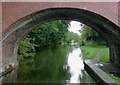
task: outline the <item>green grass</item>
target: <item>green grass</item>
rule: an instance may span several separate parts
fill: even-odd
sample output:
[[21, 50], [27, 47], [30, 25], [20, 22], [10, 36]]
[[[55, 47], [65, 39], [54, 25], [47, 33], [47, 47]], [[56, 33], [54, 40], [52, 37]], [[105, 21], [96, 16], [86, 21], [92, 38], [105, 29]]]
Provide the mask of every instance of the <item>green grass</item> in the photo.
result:
[[[96, 56], [99, 51], [100, 58], [100, 61], [103, 62], [107, 63], [108, 61], [109, 63], [109, 48], [104, 46], [97, 46], [99, 45], [93, 46], [92, 44], [92, 46], [88, 44], [84, 46], [81, 47], [85, 50], [86, 50], [87, 54], [87, 56], [84, 56], [86, 60], [87, 59], [94, 59]], [[102, 51], [100, 51], [101, 48]]]
[[103, 50], [101, 51], [100, 52], [100, 57], [101, 55], [100, 60], [102, 62], [108, 63], [109, 61], [109, 48], [105, 47], [101, 49]]
[[[109, 62], [109, 48], [104, 46], [99, 46], [99, 45], [97, 45], [96, 43], [93, 42], [86, 42], [84, 46], [81, 46], [83, 49], [86, 50], [87, 53], [87, 56], [84, 56], [85, 59], [94, 59], [99, 51], [100, 59], [101, 62], [105, 62], [106, 63]], [[111, 78], [115, 79], [115, 81], [120, 85], [120, 79], [118, 77], [113, 76], [113, 74], [110, 74], [108, 73], [108, 74]], [[100, 50], [100, 49], [102, 49]], [[101, 51], [102, 50], [102, 51]]]
[[111, 78], [115, 79], [116, 82], [120, 85], [120, 79], [117, 77], [113, 76], [113, 74], [109, 74], [108, 72], [108, 74]]
[[83, 49], [86, 50], [87, 54], [87, 58], [86, 56], [85, 59], [94, 59], [96, 57], [97, 53], [97, 52], [101, 51], [96, 47], [88, 46], [82, 46]]

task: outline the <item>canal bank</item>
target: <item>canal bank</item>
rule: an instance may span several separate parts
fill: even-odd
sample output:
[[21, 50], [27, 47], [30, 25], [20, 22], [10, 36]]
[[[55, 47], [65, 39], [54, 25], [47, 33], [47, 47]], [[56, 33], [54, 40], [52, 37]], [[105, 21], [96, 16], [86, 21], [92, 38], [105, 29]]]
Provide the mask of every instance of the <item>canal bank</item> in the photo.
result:
[[[65, 84], [70, 83], [96, 83], [87, 73], [84, 69], [84, 65], [82, 57], [82, 53], [81, 50], [78, 45], [72, 45], [74, 46], [68, 45], [61, 45], [57, 46], [38, 49], [36, 52], [37, 52], [33, 60], [32, 59], [32, 63], [29, 62], [29, 59], [27, 59], [19, 64], [19, 66], [15, 74], [17, 76], [15, 80], [17, 80], [18, 83], [67, 83]], [[6, 82], [7, 82], [6, 77], [4, 76]], [[8, 83], [15, 83], [12, 81]], [[14, 81], [14, 76], [13, 79]]]
[[98, 84], [105, 85], [117, 85], [116, 81], [113, 79], [107, 74], [98, 67], [93, 64], [90, 60], [85, 60], [84, 63], [86, 71], [96, 80]]
[[[36, 54], [34, 58], [33, 60], [32, 58], [32, 63], [28, 62], [31, 60], [27, 59], [25, 61], [21, 62], [16, 72], [15, 73], [13, 72], [16, 77], [12, 77], [10, 78], [14, 78], [10, 80], [14, 80], [18, 82], [17, 83], [67, 83], [65, 84], [74, 83], [88, 83], [92, 85], [93, 84], [97, 84], [95, 80], [89, 75], [84, 67], [86, 67], [84, 63], [83, 62], [83, 54], [80, 47], [77, 45], [72, 45], [74, 46], [68, 45], [62, 45], [58, 46], [50, 47], [38, 49]], [[4, 76], [3, 80], [3, 84], [4, 82], [11, 83], [15, 83], [14, 81], [9, 81], [9, 78], [6, 76]], [[95, 71], [91, 72], [92, 73]]]
[[109, 63], [109, 48], [104, 46], [100, 46], [94, 45], [96, 46], [88, 45], [84, 45], [86, 46], [82, 46], [82, 48], [81, 48], [84, 54], [83, 53], [84, 59], [90, 59], [93, 64], [98, 67], [105, 72], [107, 73], [105, 74], [107, 74], [117, 82], [117, 84], [120, 84], [120, 78], [119, 73], [120, 75], [120, 70], [119, 66], [117, 66], [111, 63]]

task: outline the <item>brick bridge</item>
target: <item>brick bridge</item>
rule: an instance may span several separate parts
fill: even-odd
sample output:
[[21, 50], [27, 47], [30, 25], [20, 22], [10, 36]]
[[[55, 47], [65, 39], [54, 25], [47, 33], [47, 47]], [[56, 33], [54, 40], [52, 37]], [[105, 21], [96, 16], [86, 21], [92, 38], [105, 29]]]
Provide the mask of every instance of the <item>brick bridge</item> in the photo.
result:
[[0, 32], [0, 36], [2, 36], [1, 42], [0, 42], [2, 46], [2, 60], [0, 63], [2, 64], [0, 64], [2, 68], [1, 70], [4, 71], [5, 67], [7, 67], [11, 64], [12, 65], [16, 65], [17, 63], [17, 52], [20, 41], [24, 38], [26, 34], [27, 34], [34, 28], [45, 22], [53, 20], [65, 19], [66, 20], [74, 20], [79, 21], [91, 27], [99, 33], [108, 44], [110, 49], [110, 62], [117, 65], [120, 65], [120, 26], [118, 17], [119, 15], [118, 8], [118, 2], [23, 2], [4, 2], [6, 3], [2, 3], [2, 31]]

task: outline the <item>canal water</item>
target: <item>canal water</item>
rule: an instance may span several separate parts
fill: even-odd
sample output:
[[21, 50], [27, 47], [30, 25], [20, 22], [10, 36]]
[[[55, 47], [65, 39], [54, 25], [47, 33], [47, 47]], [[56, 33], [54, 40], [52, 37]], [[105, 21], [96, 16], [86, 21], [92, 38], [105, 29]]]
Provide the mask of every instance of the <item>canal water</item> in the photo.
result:
[[[71, 83], [95, 83], [95, 82], [87, 73], [84, 69], [83, 58], [82, 52], [80, 47], [77, 45], [60, 45], [58, 46], [42, 48], [38, 49], [34, 58], [32, 59], [28, 59], [24, 62], [20, 63], [20, 64], [17, 70], [16, 75], [16, 79], [17, 83], [66, 83], [64, 84]], [[26, 63], [27, 62], [29, 63]]]

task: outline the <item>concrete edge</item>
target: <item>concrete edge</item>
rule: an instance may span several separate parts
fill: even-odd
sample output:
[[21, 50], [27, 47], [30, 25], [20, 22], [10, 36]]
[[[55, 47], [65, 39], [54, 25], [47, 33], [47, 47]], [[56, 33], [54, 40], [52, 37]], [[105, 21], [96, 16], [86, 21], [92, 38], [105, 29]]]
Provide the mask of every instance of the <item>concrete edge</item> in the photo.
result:
[[93, 64], [90, 60], [85, 60], [84, 63], [85, 69], [88, 73], [89, 74], [96, 80], [98, 84], [101, 83], [103, 84], [101, 85], [118, 85], [114, 79], [113, 79], [107, 74], [98, 67]]

